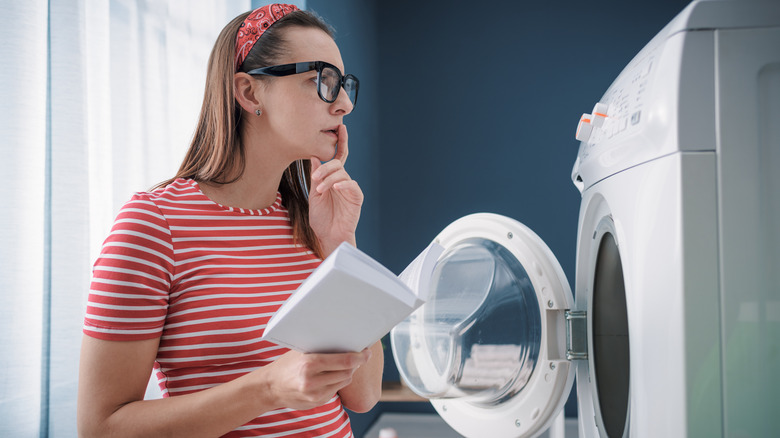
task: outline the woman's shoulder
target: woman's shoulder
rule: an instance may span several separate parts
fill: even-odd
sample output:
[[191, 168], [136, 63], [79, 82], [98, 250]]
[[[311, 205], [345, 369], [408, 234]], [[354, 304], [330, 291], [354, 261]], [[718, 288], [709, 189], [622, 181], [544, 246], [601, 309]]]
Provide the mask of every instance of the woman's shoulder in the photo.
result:
[[137, 192], [134, 196], [150, 199], [175, 199], [184, 197], [201, 195], [197, 182], [191, 179], [178, 178], [163, 186], [157, 187], [149, 191], [143, 192]]
[[182, 203], [202, 201], [203, 196], [194, 180], [179, 178], [164, 186], [155, 188], [149, 191], [141, 191], [134, 193], [124, 206], [136, 204], [145, 204], [151, 206], [167, 205], [171, 203]]
[[198, 202], [197, 195], [199, 192], [191, 180], [178, 179], [165, 186], [156, 188], [149, 191], [143, 191], [135, 192], [120, 208], [118, 212], [117, 219], [125, 217], [155, 217], [164, 222], [169, 211], [182, 209], [186, 210], [190, 208], [188, 206]]

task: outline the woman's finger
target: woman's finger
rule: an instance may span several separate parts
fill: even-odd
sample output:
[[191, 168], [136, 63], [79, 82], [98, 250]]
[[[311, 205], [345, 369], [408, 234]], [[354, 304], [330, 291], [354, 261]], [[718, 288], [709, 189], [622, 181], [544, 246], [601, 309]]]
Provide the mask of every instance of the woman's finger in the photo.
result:
[[338, 129], [337, 153], [334, 159], [339, 160], [343, 164], [345, 163], [348, 155], [348, 135], [346, 125], [341, 124]]
[[327, 190], [335, 184], [344, 181], [349, 181], [351, 180], [348, 174], [342, 168], [341, 170], [333, 172], [327, 175], [321, 179], [316, 182], [316, 187], [318, 192], [321, 193]]
[[363, 193], [359, 186], [357, 182], [353, 180], [346, 181], [342, 181], [338, 182], [333, 185], [334, 189], [335, 189], [344, 195], [347, 199], [354, 203], [358, 204], [362, 204], [364, 197]]
[[341, 161], [335, 159], [321, 164], [316, 167], [316, 169], [312, 167], [312, 183], [314, 184], [315, 181], [321, 181], [333, 174], [343, 172], [346, 174], [346, 172]]
[[314, 174], [318, 168], [322, 166], [322, 164], [319, 159], [315, 157], [311, 157], [310, 160], [311, 165], [311, 169], [310, 170], [312, 175], [314, 175]]
[[[319, 159], [315, 157], [311, 157], [309, 161], [311, 165], [310, 170], [310, 179], [308, 182], [309, 186], [308, 187], [309, 193], [306, 195], [310, 196], [314, 192], [316, 187], [318, 178], [315, 178], [315, 175], [318, 175], [317, 171], [322, 165]], [[300, 177], [305, 178], [305, 174]]]

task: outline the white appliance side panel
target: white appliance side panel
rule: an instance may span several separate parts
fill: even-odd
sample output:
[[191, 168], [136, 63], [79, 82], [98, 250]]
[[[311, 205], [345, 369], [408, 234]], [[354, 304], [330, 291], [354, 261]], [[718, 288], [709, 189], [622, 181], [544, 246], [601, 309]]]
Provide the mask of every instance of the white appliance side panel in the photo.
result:
[[719, 204], [722, 262], [721, 266], [724, 364], [725, 430], [727, 435], [751, 437], [776, 436], [780, 427], [778, 409], [780, 394], [780, 379], [777, 374], [780, 354], [780, 28], [722, 30], [717, 32], [718, 116], [719, 129], [718, 136], [720, 197]]
[[[690, 430], [702, 431], [702, 436], [721, 436], [720, 373], [719, 300], [717, 278], [717, 258], [715, 152], [682, 152], [664, 157], [619, 173], [600, 182], [584, 192], [580, 217], [575, 300], [577, 309], [586, 307], [591, 293], [591, 283], [593, 231], [604, 215], [611, 215], [624, 270], [630, 346], [630, 436], [667, 437], [688, 436]], [[588, 376], [578, 373], [578, 391], [582, 437], [598, 437], [594, 418], [594, 389]], [[698, 375], [709, 372], [715, 377], [701, 382]], [[702, 397], [708, 397], [708, 404], [695, 404]]]
[[715, 153], [682, 153], [681, 169], [682, 191], [680, 200], [681, 226], [683, 290], [684, 346], [686, 393], [686, 430], [680, 430], [681, 436], [723, 437], [722, 418], [723, 406], [720, 376], [722, 369], [719, 357], [722, 353], [719, 332], [721, 324], [719, 300], [717, 218], [717, 178]]

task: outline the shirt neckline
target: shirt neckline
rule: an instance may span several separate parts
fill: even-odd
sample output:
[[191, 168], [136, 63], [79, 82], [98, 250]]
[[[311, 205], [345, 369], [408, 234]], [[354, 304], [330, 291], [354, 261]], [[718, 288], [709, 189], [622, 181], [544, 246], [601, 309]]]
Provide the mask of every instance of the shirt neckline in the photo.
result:
[[281, 193], [277, 191], [276, 199], [270, 206], [262, 209], [251, 209], [229, 206], [221, 204], [212, 200], [203, 193], [198, 182], [193, 179], [187, 179], [182, 181], [189, 185], [198, 192], [198, 194], [211, 203], [223, 210], [235, 213], [256, 216], [264, 216], [269, 215], [277, 211], [281, 208]]

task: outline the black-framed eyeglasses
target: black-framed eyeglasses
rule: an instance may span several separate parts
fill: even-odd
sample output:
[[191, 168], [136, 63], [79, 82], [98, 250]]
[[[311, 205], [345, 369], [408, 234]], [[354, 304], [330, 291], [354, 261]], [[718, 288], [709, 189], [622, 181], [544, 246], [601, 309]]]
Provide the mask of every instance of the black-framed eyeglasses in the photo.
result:
[[271, 66], [254, 69], [247, 72], [250, 75], [266, 75], [278, 77], [303, 73], [315, 70], [317, 71], [317, 89], [319, 97], [325, 102], [332, 103], [337, 99], [340, 89], [343, 88], [347, 94], [354, 107], [356, 104], [359, 86], [359, 82], [358, 78], [351, 74], [343, 75], [337, 67], [329, 63], [322, 61], [311, 61]]

